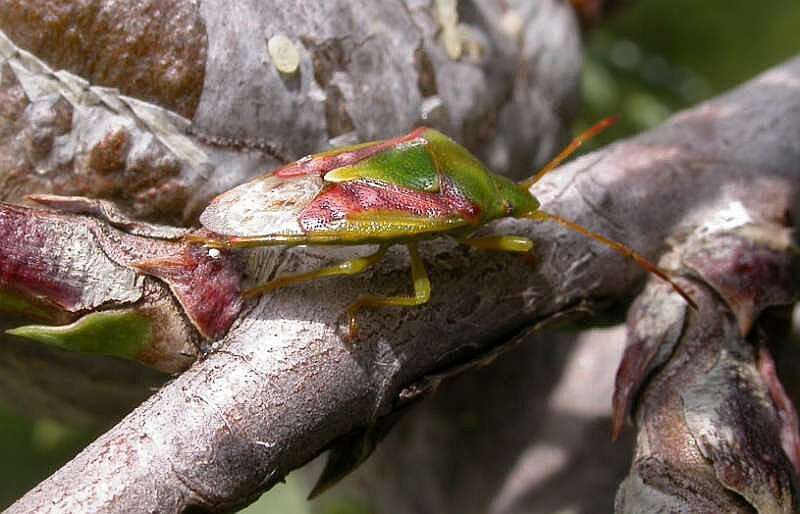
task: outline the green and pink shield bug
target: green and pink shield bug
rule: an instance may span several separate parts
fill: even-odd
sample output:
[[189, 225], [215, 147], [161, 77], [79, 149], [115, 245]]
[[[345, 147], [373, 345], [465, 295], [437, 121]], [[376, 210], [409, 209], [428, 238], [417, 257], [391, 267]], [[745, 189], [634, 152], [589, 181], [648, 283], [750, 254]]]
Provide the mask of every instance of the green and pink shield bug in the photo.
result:
[[690, 296], [652, 263], [629, 248], [561, 217], [543, 211], [529, 189], [546, 174], [555, 168], [584, 142], [613, 123], [609, 117], [581, 134], [533, 177], [518, 183], [491, 172], [469, 151], [438, 131], [422, 127], [400, 137], [339, 148], [305, 157], [216, 197], [200, 216], [201, 224], [215, 235], [209, 237], [198, 234], [187, 236], [190, 241], [213, 248], [241, 248], [274, 245], [378, 245], [378, 250], [369, 255], [348, 260], [311, 272], [281, 277], [246, 291], [244, 296], [255, 296], [280, 287], [329, 276], [357, 274], [381, 260], [391, 245], [404, 244], [410, 253], [414, 293], [410, 296], [365, 296], [355, 301], [348, 309], [350, 336], [355, 337], [358, 329], [357, 314], [362, 307], [421, 305], [429, 300], [431, 288], [429, 279], [417, 247], [419, 241], [447, 235], [466, 245], [489, 250], [525, 253], [532, 251], [533, 243], [529, 238], [514, 236], [473, 237], [474, 231], [494, 220], [507, 217], [556, 222], [608, 246], [669, 283], [690, 305], [695, 306]]

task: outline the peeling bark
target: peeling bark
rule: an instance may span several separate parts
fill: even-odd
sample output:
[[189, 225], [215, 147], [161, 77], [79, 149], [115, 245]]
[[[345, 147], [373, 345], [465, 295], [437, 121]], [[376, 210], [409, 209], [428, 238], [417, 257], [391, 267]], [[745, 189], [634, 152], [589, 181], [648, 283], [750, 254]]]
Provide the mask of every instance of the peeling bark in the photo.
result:
[[100, 0], [96, 1], [62, 2], [47, 0], [3, 0], [0, 4], [0, 28], [21, 47], [37, 55], [54, 68], [68, 70], [97, 85], [117, 88], [125, 94], [155, 103], [191, 118], [202, 91], [207, 47], [206, 30], [195, 3], [185, 0], [165, 1], [161, 0], [122, 4]]
[[637, 300], [630, 314], [631, 334], [617, 378], [615, 424], [618, 429], [636, 401], [637, 448], [631, 473], [621, 486], [617, 499], [618, 513], [648, 512], [654, 503], [643, 503], [642, 498], [659, 496], [658, 507], [664, 511], [795, 512], [797, 508], [797, 443], [799, 436], [796, 412], [776, 375], [764, 331], [756, 322], [766, 308], [793, 304], [796, 293], [791, 276], [795, 250], [785, 224], [791, 219], [792, 199], [782, 191], [752, 190], [756, 197], [770, 191], [771, 205], [760, 209], [749, 195], [731, 199], [728, 208], [715, 212], [673, 251], [699, 280], [692, 286], [700, 305], [698, 312], [664, 307], [663, 285], [653, 286]]
[[[666, 512], [795, 512], [797, 504], [795, 485], [796, 472], [782, 445], [786, 425], [781, 410], [759, 370], [760, 341], [747, 341], [739, 332], [736, 320], [728, 308], [707, 291], [696, 288], [694, 294], [701, 303], [699, 312], [688, 316], [679, 341], [661, 367], [649, 376], [647, 385], [640, 393], [636, 410], [637, 448], [631, 473], [621, 486], [617, 499], [617, 513], [648, 512], [655, 506]], [[633, 311], [655, 307], [648, 307], [642, 302]], [[787, 433], [796, 439], [797, 435], [791, 430]], [[617, 380], [628, 379], [622, 374]]]

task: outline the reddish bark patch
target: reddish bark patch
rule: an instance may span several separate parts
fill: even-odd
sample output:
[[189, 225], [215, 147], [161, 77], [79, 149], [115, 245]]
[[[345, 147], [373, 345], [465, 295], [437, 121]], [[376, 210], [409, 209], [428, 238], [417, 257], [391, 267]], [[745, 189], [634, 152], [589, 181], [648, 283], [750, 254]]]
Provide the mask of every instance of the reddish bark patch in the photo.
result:
[[95, 145], [89, 152], [87, 166], [89, 169], [101, 174], [106, 175], [124, 170], [129, 138], [128, 132], [120, 129], [113, 132], [108, 133], [99, 144]]
[[14, 207], [9, 205], [0, 205], [0, 283], [0, 288], [13, 290], [33, 299], [42, 300], [66, 310], [72, 310], [78, 307], [81, 297], [81, 287], [70, 282], [69, 270], [62, 267], [52, 252], [48, 250], [50, 242], [57, 239], [62, 231], [60, 226], [27, 209]]
[[629, 316], [628, 325], [628, 338], [625, 350], [616, 374], [612, 405], [612, 437], [616, 440], [622, 432], [625, 422], [631, 411], [642, 386], [654, 370], [663, 363], [673, 351], [682, 335], [687, 307], [682, 303], [678, 304], [675, 309], [665, 307], [665, 292], [669, 290], [666, 284], [658, 284], [650, 287], [634, 305]]
[[33, 172], [32, 165], [27, 157], [27, 154], [21, 146], [16, 135], [22, 131], [25, 125], [24, 113], [30, 102], [9, 64], [0, 65], [0, 199], [7, 199], [14, 198], [16, 190], [21, 187], [17, 184], [25, 177], [30, 176]]
[[300, 214], [299, 221], [303, 231], [310, 232], [324, 230], [331, 224], [353, 215], [398, 213], [421, 218], [437, 219], [460, 218], [469, 221], [476, 221], [480, 215], [480, 207], [463, 196], [445, 175], [441, 180], [441, 191], [436, 193], [428, 193], [400, 187], [392, 184], [363, 180], [334, 184], [312, 201]]
[[[5, 63], [0, 74], [0, 199], [17, 203], [27, 194], [43, 192], [111, 199], [123, 210], [138, 219], [185, 225], [196, 217], [196, 211], [186, 209], [187, 201], [193, 194], [192, 185], [182, 174], [181, 161], [147, 129], [126, 125], [109, 110], [93, 122], [73, 116], [73, 106], [64, 96], [48, 95], [33, 99], [27, 98], [14, 69]], [[0, 26], [13, 5], [5, 0], [0, 0]], [[25, 4], [25, 13], [39, 3]], [[30, 21], [22, 15], [18, 22], [24, 25]], [[142, 67], [149, 66], [142, 60]]]
[[783, 449], [793, 466], [796, 474], [800, 475], [800, 425], [794, 403], [787, 393], [777, 374], [775, 363], [769, 349], [762, 346], [759, 350], [757, 363], [759, 373], [764, 381], [778, 416], [780, 435]]
[[756, 319], [765, 308], [774, 305], [786, 305], [791, 303], [793, 299], [792, 282], [792, 258], [788, 251], [777, 251], [741, 236], [733, 235], [720, 235], [707, 243], [692, 248], [683, 259], [686, 264], [695, 271], [723, 297], [736, 315], [743, 336], [748, 333]]
[[436, 81], [435, 69], [431, 60], [423, 46], [420, 46], [414, 53], [414, 61], [418, 74], [418, 88], [422, 97], [429, 97], [438, 94], [438, 87]]
[[118, 88], [124, 94], [155, 103], [191, 118], [199, 102], [203, 84], [208, 43], [205, 27], [195, 2], [188, 0], [147, 0], [136, 2], [116, 2], [109, 0], [83, 0], [68, 2], [56, 0], [0, 0], [0, 27], [17, 45], [30, 51], [56, 69], [65, 69], [85, 78], [94, 84]]
[[7, 62], [0, 67], [0, 122], [0, 137], [4, 138], [16, 133], [15, 124], [20, 121], [23, 113], [29, 102], [23, 88], [17, 79], [11, 67]]
[[616, 374], [614, 391], [612, 401], [612, 438], [616, 441], [621, 434], [631, 410], [634, 399], [646, 377], [649, 366], [658, 349], [653, 347], [646, 347], [643, 341], [631, 341], [626, 348]]
[[421, 139], [424, 132], [429, 130], [425, 127], [419, 127], [408, 134], [354, 150], [349, 151], [345, 149], [309, 156], [289, 164], [275, 171], [274, 175], [281, 178], [288, 178], [310, 174], [323, 175], [332, 170], [353, 164], [399, 145], [399, 144]]
[[169, 286], [184, 309], [187, 315], [203, 336], [210, 339], [218, 339], [226, 333], [240, 313], [242, 306], [240, 275], [237, 264], [232, 256], [224, 252], [212, 257], [208, 249], [195, 246], [182, 246], [178, 254], [159, 257], [135, 264], [134, 267], [146, 273], [164, 280]]
[[337, 86], [332, 84], [326, 90], [325, 110], [327, 133], [329, 138], [331, 138], [355, 131], [355, 126], [352, 119], [348, 113], [345, 99], [341, 91]]
[[592, 26], [600, 20], [607, 11], [615, 6], [619, 2], [616, 0], [570, 0], [570, 3], [578, 14], [581, 22], [584, 28]]

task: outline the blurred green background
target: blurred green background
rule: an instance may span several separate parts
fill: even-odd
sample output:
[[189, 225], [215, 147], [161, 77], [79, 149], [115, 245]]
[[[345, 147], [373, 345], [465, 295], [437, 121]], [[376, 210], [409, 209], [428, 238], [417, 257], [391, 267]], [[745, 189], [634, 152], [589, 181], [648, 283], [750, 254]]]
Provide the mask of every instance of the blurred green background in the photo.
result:
[[582, 88], [583, 105], [576, 129], [586, 127], [613, 112], [622, 116], [618, 127], [598, 139], [600, 143], [642, 131], [659, 123], [673, 113], [733, 87], [800, 52], [800, 3], [795, 0], [768, 0], [758, 3], [745, 0], [708, 0], [701, 2], [686, 0], [633, 0], [622, 3], [596, 28], [587, 35], [586, 55]]
[[[734, 86], [800, 52], [800, 2], [796, 0], [766, 0], [759, 2], [744, 0], [641, 0], [623, 3], [586, 36], [587, 50], [582, 88], [583, 108], [575, 126], [577, 132], [611, 113], [622, 115], [617, 127], [598, 138], [597, 145], [646, 129], [661, 122], [672, 113]], [[18, 417], [0, 406], [0, 509], [4, 508], [68, 460], [97, 435], [91, 431], [65, 426], [46, 419], [31, 420]], [[289, 477], [287, 483], [277, 487], [244, 512], [251, 513], [307, 514], [311, 511], [304, 499], [309, 489], [298, 478]], [[319, 509], [326, 514], [367, 514], [368, 509], [346, 498], [323, 495]]]

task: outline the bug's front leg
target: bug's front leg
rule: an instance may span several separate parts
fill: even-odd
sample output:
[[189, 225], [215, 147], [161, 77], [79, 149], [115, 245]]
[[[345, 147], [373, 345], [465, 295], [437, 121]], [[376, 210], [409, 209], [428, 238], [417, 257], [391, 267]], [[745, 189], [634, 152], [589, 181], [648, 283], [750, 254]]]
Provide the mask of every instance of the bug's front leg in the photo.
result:
[[423, 262], [420, 256], [416, 243], [408, 243], [407, 246], [411, 259], [412, 276], [414, 288], [414, 296], [397, 296], [387, 297], [371, 295], [363, 297], [351, 305], [347, 312], [349, 320], [349, 337], [352, 341], [357, 337], [358, 331], [357, 313], [364, 307], [393, 306], [403, 306], [407, 307], [420, 305], [428, 302], [431, 291], [430, 281]]
[[289, 246], [305, 244], [309, 242], [308, 237], [304, 235], [271, 235], [248, 237], [231, 237], [224, 239], [216, 238], [194, 233], [183, 235], [183, 240], [188, 243], [211, 248], [223, 249], [252, 248], [267, 246], [274, 246], [285, 245]]
[[485, 237], [471, 238], [460, 240], [460, 242], [469, 246], [486, 250], [507, 252], [524, 253], [528, 253], [533, 249], [534, 245], [533, 241], [526, 237], [505, 235], [503, 236], [489, 236]]

